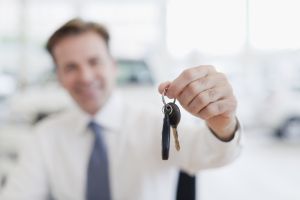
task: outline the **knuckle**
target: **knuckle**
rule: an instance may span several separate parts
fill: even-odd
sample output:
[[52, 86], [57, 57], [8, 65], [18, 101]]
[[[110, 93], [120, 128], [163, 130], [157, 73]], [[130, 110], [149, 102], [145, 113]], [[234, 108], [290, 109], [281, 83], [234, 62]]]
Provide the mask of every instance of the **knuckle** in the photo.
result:
[[207, 110], [207, 108], [204, 110], [199, 112], [198, 115], [200, 117], [204, 120], [210, 119], [209, 118], [210, 114], [209, 113]]
[[225, 81], [227, 81], [227, 77], [224, 73], [220, 72], [217, 72], [218, 77], [222, 80]]
[[193, 75], [194, 77], [193, 73], [194, 74], [192, 69], [187, 69], [183, 71], [182, 74], [183, 78], [189, 80], [193, 79]]
[[209, 83], [208, 79], [206, 78], [202, 78], [198, 80], [198, 84], [202, 86], [203, 87], [207, 87]]
[[197, 86], [194, 84], [192, 83], [188, 85], [187, 88], [188, 92], [191, 94], [196, 94], [197, 92]]
[[211, 101], [215, 100], [216, 96], [216, 90], [215, 89], [212, 89], [208, 90], [208, 96]]
[[195, 115], [199, 112], [195, 109], [197, 108], [191, 108], [190, 112]]
[[198, 101], [200, 105], [207, 105], [209, 102], [208, 96], [206, 94], [202, 93], [198, 94], [196, 98], [197, 98], [197, 102]]
[[224, 111], [225, 107], [223, 104], [219, 103], [218, 105], [217, 103], [216, 110], [216, 114], [222, 113]]
[[195, 104], [190, 104], [192, 105], [189, 105], [187, 110], [191, 113], [193, 114], [197, 114], [197, 110]]
[[217, 115], [215, 114], [219, 113], [219, 109], [220, 109], [218, 104], [211, 104], [213, 105], [209, 105], [207, 108], [207, 112], [208, 110], [209, 115]]
[[206, 109], [207, 113], [209, 113], [209, 114], [214, 112], [215, 109], [213, 105], [209, 105], [209, 107], [208, 105]]

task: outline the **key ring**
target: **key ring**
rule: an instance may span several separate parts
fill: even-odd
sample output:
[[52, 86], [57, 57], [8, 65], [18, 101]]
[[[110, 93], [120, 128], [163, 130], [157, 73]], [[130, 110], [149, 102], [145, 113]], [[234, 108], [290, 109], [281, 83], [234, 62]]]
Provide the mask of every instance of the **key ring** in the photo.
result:
[[[162, 113], [166, 114], [164, 113], [167, 111], [168, 111], [170, 116], [173, 111], [173, 109], [171, 105], [167, 104], [165, 104], [162, 108]], [[170, 111], [167, 110], [171, 109], [170, 110]]]
[[[164, 98], [165, 95], [168, 89], [169, 88], [165, 88], [162, 94], [162, 100], [164, 105], [166, 106], [167, 104]], [[176, 100], [174, 97], [173, 103], [177, 102], [176, 101]]]
[[[173, 110], [172, 106], [171, 106], [168, 104], [166, 102], [164, 98], [164, 97], [166, 93], [168, 88], [165, 88], [162, 94], [162, 99], [164, 106], [162, 108], [162, 113], [165, 113], [166, 109], [168, 112], [168, 108], [169, 110], [170, 108], [169, 115], [173, 112]], [[173, 103], [177, 102], [176, 101], [176, 100], [174, 97]]]

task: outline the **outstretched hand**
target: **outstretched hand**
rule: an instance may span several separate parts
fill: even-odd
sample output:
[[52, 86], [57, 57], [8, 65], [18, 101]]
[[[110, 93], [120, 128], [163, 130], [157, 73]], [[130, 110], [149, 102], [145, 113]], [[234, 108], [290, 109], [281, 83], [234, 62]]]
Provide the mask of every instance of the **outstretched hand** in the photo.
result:
[[169, 98], [175, 98], [179, 101], [183, 108], [193, 115], [206, 121], [209, 128], [215, 133], [217, 137], [223, 140], [230, 140], [233, 136], [237, 125], [237, 121], [235, 116], [237, 107], [237, 101], [235, 97], [231, 86], [225, 74], [216, 71], [216, 69], [212, 66], [204, 65], [184, 70], [175, 80], [162, 83], [159, 86], [159, 92], [162, 94], [166, 88], [167, 90], [165, 95]]

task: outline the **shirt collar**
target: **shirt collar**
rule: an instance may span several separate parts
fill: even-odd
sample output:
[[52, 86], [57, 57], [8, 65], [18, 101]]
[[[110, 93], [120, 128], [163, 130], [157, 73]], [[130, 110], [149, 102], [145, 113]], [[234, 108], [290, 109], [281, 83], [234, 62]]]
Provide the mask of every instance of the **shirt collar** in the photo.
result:
[[74, 126], [76, 126], [76, 131], [77, 129], [79, 133], [83, 133], [86, 131], [88, 123], [93, 120], [94, 121], [100, 125], [104, 130], [108, 130], [110, 132], [117, 132], [121, 129], [123, 112], [123, 101], [120, 94], [116, 92], [113, 92], [107, 101], [104, 105], [98, 112], [95, 116], [92, 116], [82, 110], [78, 107], [74, 109], [76, 113], [76, 120], [74, 120]]

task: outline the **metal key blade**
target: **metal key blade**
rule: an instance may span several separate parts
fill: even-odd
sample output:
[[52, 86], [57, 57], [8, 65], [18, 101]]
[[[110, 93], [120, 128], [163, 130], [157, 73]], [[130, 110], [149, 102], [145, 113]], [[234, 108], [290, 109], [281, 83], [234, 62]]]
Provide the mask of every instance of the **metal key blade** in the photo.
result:
[[178, 136], [177, 128], [172, 127], [172, 130], [175, 142], [175, 147], [178, 152], [180, 149], [180, 145], [179, 141]]
[[172, 128], [173, 135], [175, 143], [175, 147], [178, 152], [180, 149], [179, 139], [178, 136], [177, 127], [180, 121], [181, 117], [181, 115], [179, 107], [174, 103], [168, 103], [169, 107], [170, 105], [172, 109], [172, 112], [170, 114], [170, 124]]

